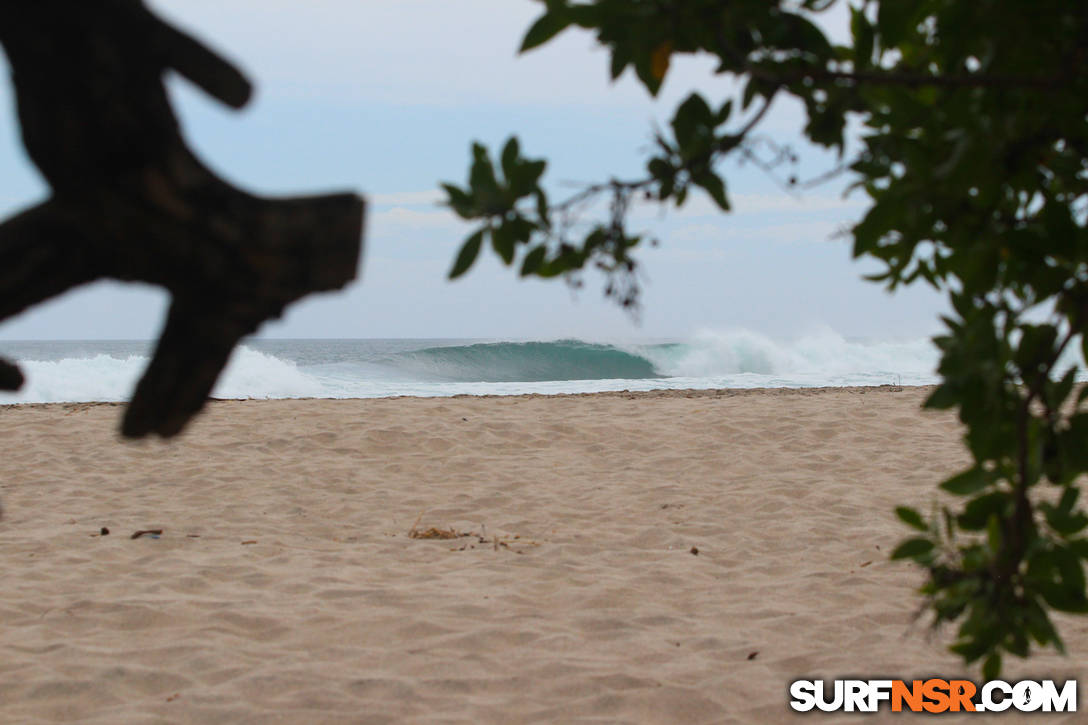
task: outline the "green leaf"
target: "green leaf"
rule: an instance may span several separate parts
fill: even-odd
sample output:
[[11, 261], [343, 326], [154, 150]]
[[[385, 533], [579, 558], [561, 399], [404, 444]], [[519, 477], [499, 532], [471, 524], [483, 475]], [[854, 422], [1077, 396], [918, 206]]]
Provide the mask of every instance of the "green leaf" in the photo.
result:
[[550, 209], [546, 193], [538, 187], [534, 194], [536, 202], [537, 222], [539, 227], [546, 230], [551, 228]]
[[719, 176], [710, 171], [708, 171], [694, 178], [695, 183], [704, 189], [707, 193], [715, 202], [722, 211], [728, 212], [731, 208], [726, 194], [724, 182]]
[[741, 110], [747, 110], [753, 100], [759, 91], [759, 87], [755, 78], [750, 78], [747, 82], [742, 95]]
[[604, 245], [609, 237], [605, 229], [601, 227], [597, 227], [586, 236], [583, 243], [583, 248], [588, 254]]
[[959, 397], [955, 390], [951, 385], [944, 383], [936, 388], [924, 402], [923, 407], [931, 409], [948, 409], [953, 407], [959, 403]]
[[704, 98], [697, 93], [692, 93], [678, 108], [671, 123], [676, 139], [682, 150], [689, 147], [694, 143], [699, 132], [707, 133], [708, 128], [714, 125], [714, 115]]
[[874, 29], [866, 17], [863, 9], [855, 7], [850, 7], [851, 15], [851, 29], [854, 40], [854, 59], [860, 69], [871, 65], [874, 43]]
[[1025, 602], [1024, 619], [1030, 635], [1039, 645], [1045, 645], [1057, 639], [1057, 634], [1046, 612], [1034, 597]]
[[1004, 536], [1000, 520], [995, 516], [991, 516], [987, 523], [987, 542], [991, 552], [997, 553], [1002, 551]]
[[474, 203], [472, 197], [464, 190], [452, 184], [444, 183], [440, 186], [446, 191], [448, 198], [448, 206], [463, 219], [470, 219], [475, 217]]
[[1023, 333], [1015, 354], [1015, 360], [1018, 366], [1025, 376], [1035, 373], [1038, 369], [1053, 357], [1053, 351], [1058, 333], [1057, 329], [1051, 325], [1024, 325], [1020, 328]]
[[610, 66], [610, 76], [613, 81], [617, 79], [622, 73], [631, 60], [630, 56], [625, 50], [614, 46], [612, 54]]
[[991, 483], [991, 477], [981, 468], [975, 467], [952, 477], [940, 484], [940, 488], [955, 495], [969, 495], [985, 488]]
[[504, 147], [501, 156], [501, 166], [504, 176], [508, 183], [517, 175], [518, 164], [520, 153], [518, 138], [514, 136], [509, 138]]
[[809, 112], [809, 122], [805, 128], [806, 135], [814, 142], [827, 147], [843, 147], [843, 134], [846, 120], [845, 109], [836, 105], [830, 105], [821, 109], [810, 105]]
[[531, 179], [534, 184], [537, 183], [545, 171], [547, 166], [547, 162], [543, 160], [529, 161], [525, 166], [527, 178]]
[[878, 247], [881, 240], [896, 221], [896, 209], [893, 201], [889, 200], [878, 199], [874, 205], [870, 207], [861, 221], [853, 227], [854, 241], [853, 255], [856, 257], [866, 253], [874, 252]]
[[516, 244], [527, 243], [530, 239], [532, 234], [536, 229], [536, 225], [521, 215], [519, 215], [514, 218], [506, 221], [503, 226], [507, 228], [509, 234]]
[[982, 669], [982, 675], [984, 680], [994, 680], [999, 677], [1002, 669], [1002, 658], [1000, 652], [993, 652], [985, 659]]
[[515, 255], [516, 231], [516, 227], [509, 223], [504, 223], [491, 229], [491, 237], [492, 247], [506, 265], [510, 265], [513, 261]]
[[1073, 613], [1088, 613], [1088, 599], [1083, 591], [1078, 592], [1070, 590], [1060, 585], [1056, 584], [1040, 588], [1044, 599], [1049, 606], [1059, 611]]
[[546, 254], [546, 247], [543, 245], [539, 245], [528, 252], [524, 258], [519, 275], [523, 277], [534, 274], [540, 269]]
[[562, 14], [556, 9], [551, 9], [536, 20], [527, 32], [522, 42], [519, 53], [523, 53], [547, 42], [568, 27], [572, 21], [570, 17]]
[[929, 553], [934, 549], [934, 544], [932, 540], [920, 537], [916, 537], [907, 540], [900, 544], [893, 552], [890, 558], [894, 560], [909, 558], [916, 559]]
[[877, 25], [881, 38], [881, 45], [885, 48], [890, 48], [898, 45], [913, 29], [915, 14], [919, 7], [918, 3], [901, 0], [886, 0], [878, 5]]
[[486, 228], [481, 228], [469, 237], [462, 247], [452, 269], [449, 274], [449, 279], [455, 279], [461, 276], [471, 267], [478, 255], [480, 250]]
[[1083, 559], [1088, 559], [1088, 539], [1082, 538], [1068, 542], [1068, 548]]
[[657, 75], [655, 71], [650, 53], [645, 53], [636, 57], [634, 62], [636, 74], [643, 85], [652, 96], [656, 97], [661, 87], [662, 78]]
[[548, 163], [543, 160], [531, 160], [519, 159], [507, 175], [507, 180], [512, 190], [516, 196], [521, 197], [531, 193], [536, 193], [539, 188], [539, 180], [545, 171]]
[[[1068, 421], [1068, 429], [1059, 433], [1058, 437], [1060, 448], [1070, 464], [1076, 467], [1078, 473], [1088, 470], [1088, 413], [1080, 412], [1071, 416]], [[1088, 386], [1085, 386], [1084, 390], [1088, 390]]]
[[1051, 407], [1058, 408], [1066, 401], [1074, 386], [1077, 370], [1074, 366], [1057, 383], [1051, 382], [1048, 387], [1048, 396]]
[[493, 166], [488, 153], [486, 146], [478, 143], [473, 143], [473, 161], [469, 178], [471, 190], [474, 196], [481, 197], [494, 196], [498, 190], [498, 185]]
[[720, 108], [716, 116], [714, 125], [719, 125], [728, 121], [731, 115], [734, 102], [731, 98], [725, 102]]
[[920, 531], [927, 532], [929, 528], [918, 511], [912, 508], [904, 506], [900, 506], [895, 509], [896, 516], [907, 525]]
[[659, 180], [670, 179], [674, 177], [676, 172], [673, 166], [664, 159], [659, 157], [655, 157], [650, 159], [647, 165], [647, 169], [653, 178]]
[[980, 531], [986, 527], [991, 516], [1006, 517], [1012, 499], [1009, 494], [1003, 491], [998, 491], [975, 498], [968, 502], [963, 512], [958, 518], [958, 522], [961, 528], [970, 531]]
[[1063, 493], [1059, 501], [1058, 510], [1067, 513], [1072, 512], [1080, 495], [1080, 489], [1075, 486], [1068, 486]]
[[[990, 648], [988, 644], [979, 640], [977, 637], [970, 637], [957, 642], [949, 647], [949, 650], [961, 656], [968, 664], [982, 657]], [[961, 636], [964, 634], [961, 628]]]
[[1086, 580], [1080, 558], [1076, 553], [1069, 549], [1062, 547], [1056, 547], [1054, 553], [1056, 562], [1067, 591], [1075, 598], [1085, 599]]

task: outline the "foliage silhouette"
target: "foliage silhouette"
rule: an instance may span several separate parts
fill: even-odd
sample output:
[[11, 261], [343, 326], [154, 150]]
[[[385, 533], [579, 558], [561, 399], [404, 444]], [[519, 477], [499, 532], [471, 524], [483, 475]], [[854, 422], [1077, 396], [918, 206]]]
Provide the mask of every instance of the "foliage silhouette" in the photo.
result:
[[[1088, 387], [1077, 390], [1067, 357], [1076, 345], [1088, 356], [1088, 131], [1083, 100], [1088, 93], [1088, 4], [1051, 0], [1023, 4], [996, 0], [796, 0], [542, 0], [544, 12], [526, 33], [521, 50], [536, 48], [570, 27], [589, 29], [610, 52], [613, 79], [630, 66], [648, 91], [656, 95], [676, 54], [709, 54], [718, 62], [717, 73], [735, 76], [744, 84], [739, 97], [719, 103], [694, 93], [676, 108], [669, 134], [659, 134], [643, 178], [602, 181], [557, 204], [550, 202], [541, 184], [546, 162], [524, 158], [515, 137], [501, 151], [499, 176], [486, 147], [476, 144], [467, 187], [445, 184], [449, 204], [460, 217], [480, 222], [457, 258], [451, 278], [468, 271], [486, 239], [507, 265], [520, 259], [520, 274], [554, 278], [595, 265], [609, 276], [605, 292], [626, 307], [638, 304], [635, 250], [644, 237], [627, 229], [627, 209], [637, 197], [682, 207], [692, 189], [701, 189], [726, 213], [730, 204], [721, 161], [740, 155], [769, 167], [792, 160], [790, 151], [773, 145], [771, 159], [762, 154], [754, 134], [776, 97], [793, 96], [807, 111], [803, 132], [812, 143], [847, 154], [845, 128], [850, 117], [862, 125], [861, 148], [843, 162], [872, 205], [853, 229], [853, 255], [878, 259], [884, 270], [872, 278], [891, 289], [921, 280], [947, 293], [955, 311], [939, 338], [941, 383], [925, 405], [958, 410], [974, 465], [941, 484], [945, 501], [930, 520], [906, 505], [896, 513], [915, 533], [895, 550], [892, 558], [913, 560], [929, 573], [922, 591], [935, 624], [959, 622], [954, 649], [968, 663], [982, 660], [986, 678], [1000, 673], [1003, 653], [1026, 657], [1033, 643], [1063, 648], [1049, 612], [1088, 612], [1083, 561], [1088, 557], [1088, 517], [1077, 508], [1080, 478], [1088, 471]], [[816, 21], [835, 4], [847, 5], [851, 42], [832, 44]], [[611, 213], [582, 236], [570, 217], [586, 200], [607, 197]]]
[[[174, 69], [223, 103], [238, 109], [250, 98], [250, 84], [236, 69], [195, 40], [151, 14], [141, 0], [108, 0], [92, 3], [39, 0], [4, 4], [0, 11], [0, 39], [11, 66], [23, 142], [30, 156], [52, 188], [52, 197], [0, 224], [0, 321], [70, 288], [103, 277], [157, 283], [172, 292], [172, 304], [153, 359], [137, 387], [121, 427], [125, 436], [174, 435], [200, 410], [238, 340], [309, 292], [339, 288], [354, 277], [360, 250], [364, 204], [355, 194], [273, 200], [257, 198], [224, 182], [204, 166], [186, 146], [163, 85], [163, 73]], [[24, 380], [16, 366], [0, 359], [0, 389], [16, 390]]]

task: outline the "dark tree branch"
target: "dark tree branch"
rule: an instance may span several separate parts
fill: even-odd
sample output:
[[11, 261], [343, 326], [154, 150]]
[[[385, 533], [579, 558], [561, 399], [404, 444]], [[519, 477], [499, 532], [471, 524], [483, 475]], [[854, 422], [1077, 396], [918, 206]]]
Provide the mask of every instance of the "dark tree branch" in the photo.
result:
[[190, 36], [164, 23], [156, 18], [152, 18], [155, 43], [161, 50], [165, 63], [219, 101], [233, 108], [242, 108], [252, 95], [252, 87], [248, 80], [236, 69]]
[[20, 388], [24, 381], [24, 377], [18, 367], [6, 360], [0, 359], [0, 390], [16, 390]]
[[[24, 145], [54, 191], [51, 198], [0, 225], [0, 320], [75, 286], [102, 277], [150, 282], [167, 288], [174, 298], [155, 356], [137, 387], [122, 428], [126, 436], [175, 435], [203, 405], [237, 341], [268, 319], [280, 316], [287, 305], [310, 292], [340, 288], [354, 277], [361, 245], [364, 201], [353, 194], [272, 200], [253, 196], [219, 179], [193, 155], [182, 138], [162, 81], [165, 71], [174, 69], [229, 106], [240, 107], [250, 96], [250, 84], [237, 70], [195, 40], [152, 16], [140, 0], [104, 0], [96, 4], [38, 0], [32, 3], [7, 3], [0, 7], [0, 36], [11, 66]], [[22, 378], [12, 364], [0, 362], [0, 388], [17, 388]]]

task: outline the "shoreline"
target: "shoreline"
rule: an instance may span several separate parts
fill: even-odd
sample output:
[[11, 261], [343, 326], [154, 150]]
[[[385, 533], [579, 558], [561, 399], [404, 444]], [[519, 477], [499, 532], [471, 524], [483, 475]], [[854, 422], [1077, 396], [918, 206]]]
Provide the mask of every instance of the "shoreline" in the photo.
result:
[[[460, 394], [427, 396], [415, 395], [401, 395], [361, 397], [286, 397], [208, 398], [208, 403], [294, 401], [439, 400], [450, 399], [516, 399], [602, 397], [657, 398], [686, 397], [733, 397], [753, 394], [764, 395], [788, 394], [808, 395], [837, 392], [864, 394], [871, 392], [903, 392], [907, 390], [931, 390], [937, 388], [937, 384], [915, 385], [880, 384], [871, 386], [756, 387], [750, 388], [663, 388], [644, 390], [617, 390], [571, 393]], [[22, 402], [0, 403], [0, 408], [31, 408], [55, 406], [65, 406], [114, 407], [127, 405], [127, 401], [58, 401], [54, 402]]]

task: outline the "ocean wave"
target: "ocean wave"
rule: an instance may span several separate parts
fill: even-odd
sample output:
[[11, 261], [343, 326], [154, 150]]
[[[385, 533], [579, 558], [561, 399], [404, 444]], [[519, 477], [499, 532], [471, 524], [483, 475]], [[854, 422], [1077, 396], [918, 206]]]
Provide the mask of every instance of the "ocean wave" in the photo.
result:
[[701, 332], [685, 343], [644, 348], [644, 353], [665, 376], [716, 377], [743, 374], [774, 376], [795, 375], [840, 377], [853, 375], [886, 376], [888, 382], [905, 379], [933, 378], [938, 360], [937, 350], [928, 339], [851, 341], [831, 330], [823, 329], [792, 340], [778, 340], [746, 330]]
[[[212, 395], [221, 398], [345, 398], [407, 395], [432, 396], [467, 394], [572, 393], [625, 389], [749, 387], [802, 387], [895, 384], [911, 385], [936, 383], [937, 352], [928, 340], [884, 341], [852, 341], [828, 329], [791, 340], [777, 340], [745, 330], [700, 333], [683, 342], [645, 343], [604, 343], [568, 339], [530, 342], [388, 341], [251, 341], [236, 350]], [[50, 351], [37, 360], [18, 356], [28, 381], [18, 394], [0, 394], [0, 403], [34, 402], [126, 401], [148, 361], [144, 347], [83, 343], [66, 348], [63, 343], [50, 343]]]
[[[116, 401], [128, 400], [140, 376], [149, 362], [149, 358], [141, 355], [112, 356], [105, 353], [57, 360], [19, 360], [27, 380], [22, 389], [14, 394], [0, 394], [0, 403]], [[300, 370], [295, 363], [242, 346], [235, 351], [212, 393], [213, 398], [268, 398], [325, 397], [327, 392], [318, 379]]]
[[58, 360], [19, 360], [26, 381], [20, 391], [10, 394], [0, 394], [0, 402], [72, 402], [95, 401], [122, 401], [128, 399], [136, 380], [148, 361], [146, 357], [135, 355], [116, 357], [105, 354], [96, 354], [84, 357], [65, 358]]
[[469, 345], [435, 347], [400, 353], [386, 360], [386, 364], [402, 372], [414, 373], [424, 379], [454, 382], [528, 382], [613, 379], [642, 379], [662, 377], [649, 359], [637, 353], [614, 346], [568, 339], [549, 342], [513, 342], [479, 343]]

